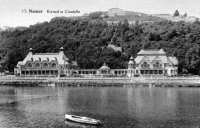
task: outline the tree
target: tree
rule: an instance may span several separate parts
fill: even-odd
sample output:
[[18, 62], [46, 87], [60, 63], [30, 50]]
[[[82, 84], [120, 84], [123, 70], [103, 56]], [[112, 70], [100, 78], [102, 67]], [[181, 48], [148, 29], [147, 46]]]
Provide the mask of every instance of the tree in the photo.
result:
[[104, 13], [100, 11], [97, 12], [94, 12], [89, 14], [89, 17], [92, 19], [98, 19], [102, 17], [100, 16]]
[[160, 41], [161, 39], [160, 35], [155, 33], [150, 33], [148, 38], [150, 42], [151, 41]]
[[186, 13], [182, 16], [187, 17], [187, 13]]
[[[57, 52], [60, 47], [65, 47], [65, 52], [69, 60], [76, 60], [81, 68], [100, 68], [105, 61], [111, 68], [125, 68], [126, 62], [130, 59], [126, 56], [137, 56], [137, 54], [142, 48], [149, 49], [156, 49], [163, 48], [169, 56], [173, 55], [177, 57], [179, 62], [179, 73], [187, 71], [187, 73], [196, 74], [200, 73], [200, 24], [199, 20], [193, 23], [179, 22], [165, 21], [148, 24], [140, 23], [137, 20], [134, 26], [129, 27], [128, 20], [125, 20], [117, 25], [109, 25], [103, 20], [99, 19], [100, 13], [95, 13], [93, 19], [89, 18], [77, 19], [62, 17], [53, 18], [50, 22], [39, 23], [31, 26], [26, 29], [22, 29], [4, 30], [0, 31], [0, 63], [2, 63], [2, 68], [12, 71], [18, 61], [22, 61], [26, 56], [30, 47], [34, 48], [34, 53]], [[111, 41], [112, 37], [114, 45], [120, 44], [123, 48], [126, 55], [109, 48], [107, 48], [107, 44]]]
[[176, 10], [173, 16], [176, 17], [180, 15], [178, 10]]
[[124, 19], [123, 23], [123, 27], [127, 30], [129, 27], [129, 23], [127, 19]]

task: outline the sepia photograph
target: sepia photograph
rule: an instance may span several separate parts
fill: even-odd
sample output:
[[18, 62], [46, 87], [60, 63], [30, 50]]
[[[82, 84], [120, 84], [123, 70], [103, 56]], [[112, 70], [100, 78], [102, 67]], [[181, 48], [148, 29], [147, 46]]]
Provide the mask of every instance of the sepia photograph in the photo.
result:
[[200, 0], [50, 0], [0, 0], [0, 128], [200, 128], [200, 92]]

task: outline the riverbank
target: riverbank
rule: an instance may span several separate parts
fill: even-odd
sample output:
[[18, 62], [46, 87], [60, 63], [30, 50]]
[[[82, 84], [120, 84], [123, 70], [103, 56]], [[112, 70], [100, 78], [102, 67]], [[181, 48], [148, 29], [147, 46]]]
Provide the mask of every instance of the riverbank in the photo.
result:
[[71, 77], [59, 77], [61, 78], [55, 77], [19, 77], [11, 75], [9, 76], [1, 76], [0, 79], [0, 85], [23, 86], [140, 86], [159, 87], [200, 87], [200, 77], [138, 77], [128, 78], [114, 77], [110, 78], [98, 77], [89, 77], [85, 78]]

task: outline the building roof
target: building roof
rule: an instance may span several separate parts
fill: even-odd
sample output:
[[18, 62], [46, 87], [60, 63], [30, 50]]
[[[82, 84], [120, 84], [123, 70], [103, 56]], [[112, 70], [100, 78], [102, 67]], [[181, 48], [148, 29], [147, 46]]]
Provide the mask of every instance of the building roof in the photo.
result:
[[122, 52], [122, 48], [120, 47], [118, 47], [112, 44], [110, 44], [106, 47], [111, 48], [115, 51], [119, 51]]
[[168, 58], [167, 56], [159, 56], [160, 60], [164, 63], [169, 63]]
[[[32, 52], [32, 48], [29, 49], [29, 52], [25, 59], [23, 61], [19, 61], [17, 65], [18, 68], [20, 64], [21, 65], [25, 65], [27, 62], [28, 61], [33, 61], [31, 62], [39, 61], [41, 62], [46, 61], [50, 62], [52, 61], [56, 61], [59, 65], [68, 64], [70, 63], [68, 63], [68, 59], [65, 55], [63, 51], [64, 48], [62, 47], [61, 46], [60, 51], [59, 53], [34, 53]], [[74, 66], [75, 65], [78, 65], [77, 62], [73, 61]]]
[[162, 50], [164, 49], [158, 49], [160, 50], [157, 49], [155, 50], [142, 50], [138, 53], [136, 54], [139, 55], [165, 55], [166, 53]]
[[100, 70], [110, 70], [110, 69], [106, 64], [105, 62], [102, 67], [101, 66]]
[[36, 53], [31, 56], [28, 55], [23, 61], [21, 64], [23, 65], [26, 64], [27, 61], [41, 61], [39, 62], [47, 61], [49, 62], [53, 61], [57, 61], [59, 65], [60, 64], [66, 64], [66, 61], [64, 61], [69, 59], [64, 55], [62, 56], [57, 53]]
[[20, 61], [18, 62], [16, 67], [19, 67], [19, 65], [23, 65], [23, 61]]
[[138, 64], [143, 60], [144, 56], [137, 56], [135, 59], [136, 64]]
[[167, 56], [156, 56], [158, 55], [152, 56], [153, 55], [149, 56], [137, 56], [135, 59], [136, 64], [138, 64], [144, 59], [148, 59], [151, 63], [155, 60], [160, 60], [164, 63], [168, 63], [168, 59]]
[[142, 60], [146, 59], [152, 63], [153, 61], [160, 60], [164, 63], [172, 63], [173, 65], [177, 65], [178, 63], [178, 61], [176, 57], [167, 57], [166, 53], [161, 49], [159, 50], [142, 50], [136, 55], [138, 55], [135, 59], [136, 64], [138, 64], [142, 62]]

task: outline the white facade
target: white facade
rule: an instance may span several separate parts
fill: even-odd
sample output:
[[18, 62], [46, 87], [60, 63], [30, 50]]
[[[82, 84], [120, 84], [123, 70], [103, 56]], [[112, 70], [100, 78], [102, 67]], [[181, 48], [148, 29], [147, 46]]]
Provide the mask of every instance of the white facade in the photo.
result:
[[143, 76], [176, 76], [178, 73], [178, 61], [176, 57], [168, 57], [165, 52], [161, 49], [159, 50], [142, 50], [138, 53], [136, 59], [135, 57], [136, 67], [136, 75]]
[[63, 47], [61, 47], [59, 53], [33, 53], [33, 51], [31, 47], [29, 51], [29, 52], [25, 59], [23, 61], [19, 61], [14, 71], [15, 75], [24, 76], [70, 76], [68, 75], [72, 74], [73, 70], [74, 67], [78, 66], [77, 63], [72, 61], [72, 63], [70, 63], [63, 50], [64, 50]]

